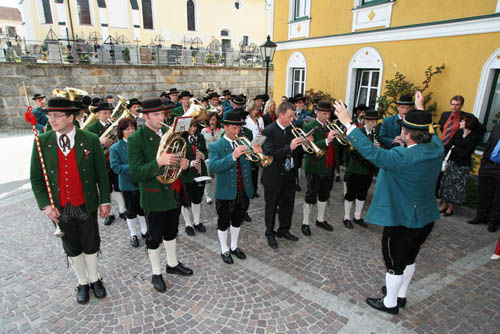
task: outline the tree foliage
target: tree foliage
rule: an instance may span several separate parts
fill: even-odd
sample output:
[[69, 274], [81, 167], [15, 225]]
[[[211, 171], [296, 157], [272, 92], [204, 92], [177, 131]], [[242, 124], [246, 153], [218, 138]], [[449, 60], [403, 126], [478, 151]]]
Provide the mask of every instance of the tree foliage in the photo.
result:
[[385, 87], [384, 94], [381, 95], [378, 100], [378, 111], [382, 118], [393, 115], [397, 113], [396, 101], [398, 100], [401, 95], [406, 94], [414, 95], [417, 90], [423, 93], [426, 110], [431, 112], [434, 116], [437, 109], [437, 103], [432, 100], [432, 91], [426, 91], [429, 87], [433, 76], [440, 73], [445, 69], [445, 65], [443, 64], [440, 66], [433, 67], [431, 64], [425, 71], [425, 79], [421, 85], [416, 85], [412, 82], [408, 80], [406, 76], [400, 72], [396, 72], [393, 79], [385, 81]]
[[321, 100], [326, 100], [331, 101], [332, 105], [334, 103], [336, 99], [328, 93], [320, 90], [316, 91], [313, 90], [315, 89], [310, 89], [305, 92], [306, 104], [306, 109], [312, 109], [312, 101], [316, 99]]

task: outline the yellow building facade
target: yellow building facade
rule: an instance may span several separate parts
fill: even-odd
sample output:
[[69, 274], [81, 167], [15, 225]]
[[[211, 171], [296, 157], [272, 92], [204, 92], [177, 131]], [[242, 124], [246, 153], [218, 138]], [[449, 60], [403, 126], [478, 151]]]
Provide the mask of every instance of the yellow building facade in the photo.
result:
[[272, 19], [270, 7], [264, 0], [20, 0], [19, 6], [22, 12], [24, 29], [27, 42], [44, 41], [51, 30], [60, 38], [79, 38], [87, 40], [97, 37], [104, 41], [110, 36], [116, 40], [140, 45], [159, 44], [168, 45], [173, 44], [189, 46], [191, 41], [198, 40], [205, 48], [212, 40], [217, 40], [226, 48], [238, 49], [241, 44], [262, 44], [270, 30]]
[[406, 1], [402, 0], [355, 0], [333, 1], [309, 0], [283, 0], [274, 2], [273, 39], [278, 45], [274, 60], [274, 94], [277, 99], [283, 95], [290, 96], [311, 89], [328, 92], [337, 99], [345, 101], [351, 111], [358, 103], [377, 107], [377, 97], [383, 93], [385, 81], [393, 78], [396, 72], [403, 73], [411, 81], [419, 85], [425, 79], [424, 72], [429, 65], [438, 66], [444, 63], [446, 68], [442, 73], [434, 77], [430, 87], [440, 112], [449, 110], [449, 98], [455, 95], [462, 95], [466, 98], [463, 110], [473, 113], [492, 130], [494, 115], [500, 111], [500, 0], [439, 0]]

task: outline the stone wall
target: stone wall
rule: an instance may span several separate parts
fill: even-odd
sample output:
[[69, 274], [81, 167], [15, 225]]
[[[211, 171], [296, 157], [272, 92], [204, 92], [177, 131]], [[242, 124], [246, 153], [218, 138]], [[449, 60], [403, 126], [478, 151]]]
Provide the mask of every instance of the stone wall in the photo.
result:
[[[140, 99], [148, 97], [157, 96], [162, 92], [174, 87], [180, 90], [189, 90], [196, 96], [203, 96], [207, 88], [212, 88], [220, 93], [224, 89], [231, 89], [234, 94], [244, 93], [250, 97], [263, 93], [265, 89], [265, 69], [261, 68], [217, 67], [185, 67], [110, 65], [75, 65], [0, 63], [0, 128], [24, 128], [28, 127], [24, 120], [24, 112], [26, 108], [26, 101], [23, 88], [24, 81], [30, 101], [34, 93], [41, 93], [51, 97], [53, 88], [73, 87], [85, 90], [92, 96], [98, 96], [102, 97], [107, 94], [120, 95], [128, 99], [135, 97]], [[273, 71], [269, 73], [269, 91], [272, 92], [273, 80]]]

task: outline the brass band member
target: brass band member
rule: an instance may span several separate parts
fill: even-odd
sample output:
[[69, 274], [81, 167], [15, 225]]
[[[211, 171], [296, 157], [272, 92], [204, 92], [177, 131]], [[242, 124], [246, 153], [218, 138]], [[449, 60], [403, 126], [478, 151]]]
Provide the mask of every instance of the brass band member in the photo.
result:
[[163, 243], [167, 253], [167, 263], [166, 272], [171, 274], [192, 275], [193, 271], [177, 260], [176, 249], [176, 238], [178, 229], [180, 210], [180, 193], [182, 184], [180, 178], [170, 185], [166, 185], [159, 182], [156, 177], [161, 173], [160, 166], [173, 165], [178, 165], [184, 170], [188, 168], [189, 163], [187, 159], [181, 159], [175, 154], [162, 153], [157, 159], [156, 157], [161, 137], [166, 130], [162, 125], [164, 118], [163, 105], [160, 98], [150, 98], [142, 101], [142, 112], [146, 124], [128, 138], [128, 153], [131, 178], [139, 183], [140, 197], [140, 204], [145, 212], [148, 231], [145, 243], [148, 250], [153, 272], [152, 281], [153, 287], [159, 292], [166, 292], [166, 287], [161, 273], [160, 260], [160, 244]]
[[[376, 171], [376, 167], [370, 162], [361, 156], [357, 150], [349, 151], [350, 158], [346, 170], [346, 175], [347, 191], [344, 197], [344, 218], [343, 223], [346, 228], [352, 229], [353, 227], [351, 220], [351, 210], [355, 200], [354, 223], [362, 227], [367, 228], [368, 226], [361, 217], [362, 212], [367, 194], [372, 181], [373, 176]], [[373, 110], [368, 110], [364, 112], [364, 124], [360, 129], [363, 134], [365, 134], [376, 147], [381, 147], [376, 138], [376, 128], [379, 117], [377, 111]]]
[[325, 220], [325, 215], [326, 207], [334, 181], [335, 173], [335, 165], [338, 160], [339, 145], [335, 137], [335, 132], [329, 131], [326, 126], [330, 119], [330, 115], [334, 110], [330, 101], [322, 100], [318, 104], [315, 110], [316, 115], [316, 119], [304, 125], [304, 132], [308, 132], [313, 129], [316, 129], [312, 135], [311, 141], [315, 143], [318, 148], [327, 151], [320, 159], [313, 154], [305, 154], [305, 169], [307, 184], [307, 190], [305, 200], [303, 207], [303, 223], [301, 229], [303, 234], [307, 236], [311, 235], [309, 224], [309, 218], [312, 206], [317, 203], [317, 213], [316, 226], [320, 227], [328, 231], [332, 231], [333, 227]]
[[98, 264], [97, 257], [100, 247], [100, 239], [97, 218], [97, 208], [102, 218], [106, 217], [110, 211], [110, 200], [105, 158], [97, 136], [91, 133], [77, 129], [73, 122], [77, 110], [69, 99], [58, 97], [48, 100], [47, 115], [53, 130], [43, 134], [39, 138], [43, 157], [46, 165], [51, 191], [54, 196], [55, 208], [51, 207], [47, 188], [45, 183], [38, 151], [34, 145], [31, 161], [30, 179], [33, 191], [39, 207], [46, 215], [51, 220], [58, 223], [63, 232], [62, 243], [64, 251], [69, 258], [79, 282], [76, 297], [78, 303], [83, 304], [87, 303], [89, 299], [89, 291], [91, 287], [96, 298], [102, 298], [106, 296], [106, 291], [98, 275]]
[[[244, 124], [239, 113], [233, 111], [226, 114], [223, 121], [225, 133], [223, 137], [216, 142], [209, 145], [210, 163], [210, 170], [217, 175], [217, 181], [215, 195], [216, 205], [216, 209], [218, 216], [218, 235], [221, 248], [221, 256], [224, 262], [231, 265], [233, 261], [231, 254], [233, 254], [240, 259], [245, 259], [246, 255], [238, 246], [238, 238], [242, 221], [248, 207], [249, 198], [252, 197], [254, 191], [252, 183], [251, 166], [250, 162], [245, 158], [244, 154], [247, 149], [244, 145], [236, 147], [235, 141], [240, 131], [240, 127]], [[229, 227], [231, 238], [231, 247], [229, 248], [227, 244], [227, 231]], [[253, 147], [254, 151], [258, 153], [262, 153], [261, 147]]]
[[[99, 120], [91, 124], [87, 127], [87, 131], [94, 133], [99, 137], [100, 137], [112, 123], [111, 119], [110, 119], [113, 108], [108, 102], [101, 102], [93, 112], [96, 112]], [[109, 164], [109, 156], [106, 157], [110, 188], [111, 199], [118, 203], [119, 213], [119, 218], [125, 219], [126, 217], [125, 213], [126, 209], [124, 200], [119, 187], [118, 176], [111, 168]], [[102, 145], [109, 149], [114, 142], [107, 137], [100, 139]], [[104, 225], [111, 225], [116, 219], [114, 214], [110, 214], [105, 220]]]
[[136, 222], [140, 223], [142, 239], [146, 239], [147, 227], [143, 210], [140, 205], [140, 194], [138, 186], [131, 178], [127, 151], [128, 139], [137, 129], [137, 124], [135, 120], [131, 118], [124, 118], [118, 123], [117, 133], [119, 141], [112, 145], [110, 149], [110, 165], [114, 172], [118, 175], [119, 181], [119, 186], [122, 192], [126, 206], [126, 219], [130, 234], [130, 242], [133, 247], [139, 247], [139, 240], [136, 228]]
[[[279, 247], [275, 237], [276, 236], [297, 242], [298, 238], [290, 233], [291, 221], [293, 214], [295, 194], [295, 187], [293, 166], [295, 161], [295, 152], [302, 142], [301, 138], [293, 138], [290, 125], [294, 119], [295, 112], [295, 108], [291, 103], [285, 102], [278, 107], [278, 117], [276, 121], [264, 129], [263, 134], [266, 138], [263, 147], [263, 154], [273, 156], [273, 161], [271, 165], [263, 169], [262, 174], [261, 181], [264, 187], [265, 207], [265, 216], [266, 230], [265, 234], [268, 240], [268, 245], [273, 249]], [[276, 213], [278, 214], [279, 224], [278, 232], [274, 231]]]
[[192, 96], [193, 98], [193, 95], [188, 91], [182, 91], [178, 96], [180, 104], [179, 106], [173, 108], [172, 113], [174, 117], [182, 116], [184, 113], [188, 111], [190, 106], [189, 101]]
[[[208, 145], [217, 141], [221, 138], [223, 131], [219, 126], [219, 120], [217, 112], [211, 112], [208, 114], [208, 118], [209, 126], [202, 129], [201, 133], [204, 137], [206, 145], [208, 151]], [[212, 190], [213, 186], [212, 186], [215, 181], [215, 174], [209, 170], [209, 164], [208, 163], [207, 173], [213, 179], [208, 181], [205, 185], [205, 189], [206, 203], [211, 205], [212, 201]]]
[[[200, 221], [201, 211], [201, 204], [205, 186], [205, 182], [196, 182], [194, 178], [201, 176], [207, 176], [207, 169], [204, 161], [208, 153], [205, 142], [204, 137], [198, 133], [198, 121], [193, 121], [189, 127], [189, 131], [184, 133], [183, 136], [187, 142], [186, 159], [188, 159], [190, 164], [186, 172], [182, 174], [182, 182], [184, 183], [187, 195], [187, 201], [184, 202], [181, 208], [181, 213], [186, 225], [185, 230], [187, 235], [191, 236], [195, 235], [195, 229], [199, 232], [206, 233], [206, 229]], [[189, 206], [191, 209], [193, 218], [191, 221], [191, 216]]]
[[137, 127], [141, 127], [146, 123], [140, 114], [141, 103], [137, 98], [133, 98], [131, 99], [130, 99], [127, 105], [127, 109], [129, 109], [130, 113], [135, 120], [137, 125]]

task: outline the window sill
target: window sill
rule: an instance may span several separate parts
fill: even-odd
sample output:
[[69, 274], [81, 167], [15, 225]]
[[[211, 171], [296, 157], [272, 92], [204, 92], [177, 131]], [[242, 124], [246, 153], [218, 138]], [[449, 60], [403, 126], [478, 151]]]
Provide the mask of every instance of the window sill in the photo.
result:
[[308, 16], [303, 16], [305, 17], [296, 18], [293, 20], [287, 23], [289, 23], [289, 24], [297, 22], [309, 20], [311, 18]]
[[309, 34], [311, 18], [309, 17], [305, 17], [288, 23], [288, 39], [301, 38], [309, 38]]
[[394, 4], [394, 0], [385, 0], [380, 2], [372, 3], [358, 7], [352, 10], [353, 14], [352, 29], [353, 32], [363, 29], [379, 27], [383, 27], [387, 28], [390, 27], [391, 20], [392, 14], [392, 9]]
[[362, 9], [375, 6], [392, 2], [396, 1], [394, 0], [377, 0], [379, 1], [375, 1], [371, 2], [358, 6], [352, 9], [355, 10]]

